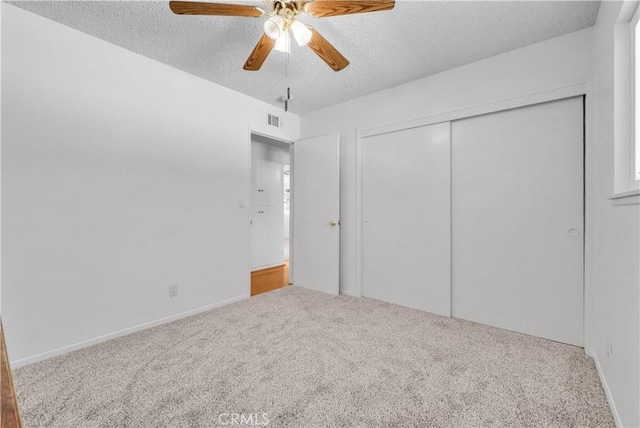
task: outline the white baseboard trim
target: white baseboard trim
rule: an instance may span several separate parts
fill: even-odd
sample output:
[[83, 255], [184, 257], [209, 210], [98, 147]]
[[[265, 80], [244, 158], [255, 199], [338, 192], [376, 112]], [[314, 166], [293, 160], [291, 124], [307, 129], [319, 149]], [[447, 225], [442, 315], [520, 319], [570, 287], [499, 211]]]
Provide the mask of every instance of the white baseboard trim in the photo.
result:
[[593, 359], [606, 396], [617, 428], [624, 428], [622, 423], [614, 402], [613, 397], [610, 390], [602, 370], [596, 352], [592, 356]]
[[14, 361], [10, 361], [11, 368], [14, 369], [38, 362], [103, 342], [163, 324], [187, 317], [216, 308], [225, 306], [251, 297], [247, 294], [183, 312], [148, 322], [143, 323], [135, 326], [97, 337], [70, 345], [55, 349], [50, 351]]
[[343, 295], [353, 297], [358, 297], [356, 292], [354, 291], [342, 289], [340, 289], [339, 292], [340, 295]]

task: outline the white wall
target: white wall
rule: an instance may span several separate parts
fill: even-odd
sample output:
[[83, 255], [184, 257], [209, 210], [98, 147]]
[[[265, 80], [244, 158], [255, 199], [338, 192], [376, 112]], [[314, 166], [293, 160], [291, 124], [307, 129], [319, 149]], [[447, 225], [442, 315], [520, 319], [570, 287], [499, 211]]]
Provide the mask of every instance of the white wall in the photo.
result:
[[[11, 360], [15, 366], [70, 349], [79, 344], [179, 314], [249, 296], [248, 211], [239, 207], [239, 199], [249, 199], [250, 129], [290, 141], [298, 137], [298, 118], [270, 106], [9, 5], [3, 5], [2, 24], [2, 259], [2, 313]], [[266, 126], [267, 112], [285, 116], [283, 129]], [[179, 295], [171, 300], [168, 295], [168, 285], [179, 284]]]
[[591, 28], [581, 31], [536, 44], [438, 74], [302, 116], [301, 121], [301, 138], [336, 132], [340, 132], [341, 146], [341, 270], [340, 281], [341, 293], [356, 294], [356, 131], [464, 109], [588, 82], [591, 70]]
[[[640, 213], [639, 206], [613, 206], [610, 200], [614, 190], [614, 26], [622, 6], [621, 2], [602, 2], [594, 32], [594, 60], [591, 96], [587, 100], [588, 115], [587, 142], [587, 187], [586, 204], [587, 228], [586, 279], [588, 350], [598, 363], [620, 425], [627, 427], [640, 427], [640, 372], [640, 316]], [[607, 358], [607, 338], [614, 341], [614, 358]]]

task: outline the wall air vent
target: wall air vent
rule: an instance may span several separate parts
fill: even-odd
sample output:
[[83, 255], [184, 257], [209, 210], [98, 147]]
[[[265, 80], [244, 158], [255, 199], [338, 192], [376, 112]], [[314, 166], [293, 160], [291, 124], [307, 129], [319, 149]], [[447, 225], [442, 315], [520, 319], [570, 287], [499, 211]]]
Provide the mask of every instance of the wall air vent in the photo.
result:
[[267, 123], [272, 126], [276, 127], [280, 127], [282, 126], [282, 122], [280, 118], [277, 116], [270, 114], [268, 114], [268, 116]]

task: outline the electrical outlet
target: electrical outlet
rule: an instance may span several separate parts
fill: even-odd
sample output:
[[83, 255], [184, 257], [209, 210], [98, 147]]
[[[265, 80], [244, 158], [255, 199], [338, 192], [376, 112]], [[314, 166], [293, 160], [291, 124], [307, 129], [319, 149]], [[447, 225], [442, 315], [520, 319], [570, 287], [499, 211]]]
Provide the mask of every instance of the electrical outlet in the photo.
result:
[[614, 345], [613, 340], [612, 338], [608, 338], [607, 341], [607, 355], [609, 359], [612, 359], [614, 355]]
[[178, 285], [176, 284], [174, 284], [169, 286], [169, 297], [176, 297], [178, 294]]

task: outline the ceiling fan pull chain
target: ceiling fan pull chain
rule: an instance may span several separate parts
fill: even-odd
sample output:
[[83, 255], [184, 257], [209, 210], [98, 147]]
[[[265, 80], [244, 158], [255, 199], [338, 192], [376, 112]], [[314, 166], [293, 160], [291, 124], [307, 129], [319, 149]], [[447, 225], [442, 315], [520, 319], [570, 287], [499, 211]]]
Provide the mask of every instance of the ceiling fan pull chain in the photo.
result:
[[289, 102], [291, 98], [290, 93], [290, 88], [288, 84], [288, 73], [290, 57], [290, 51], [286, 52], [285, 63], [285, 83], [287, 86], [286, 92], [284, 97], [284, 108], [285, 112], [288, 112]]

